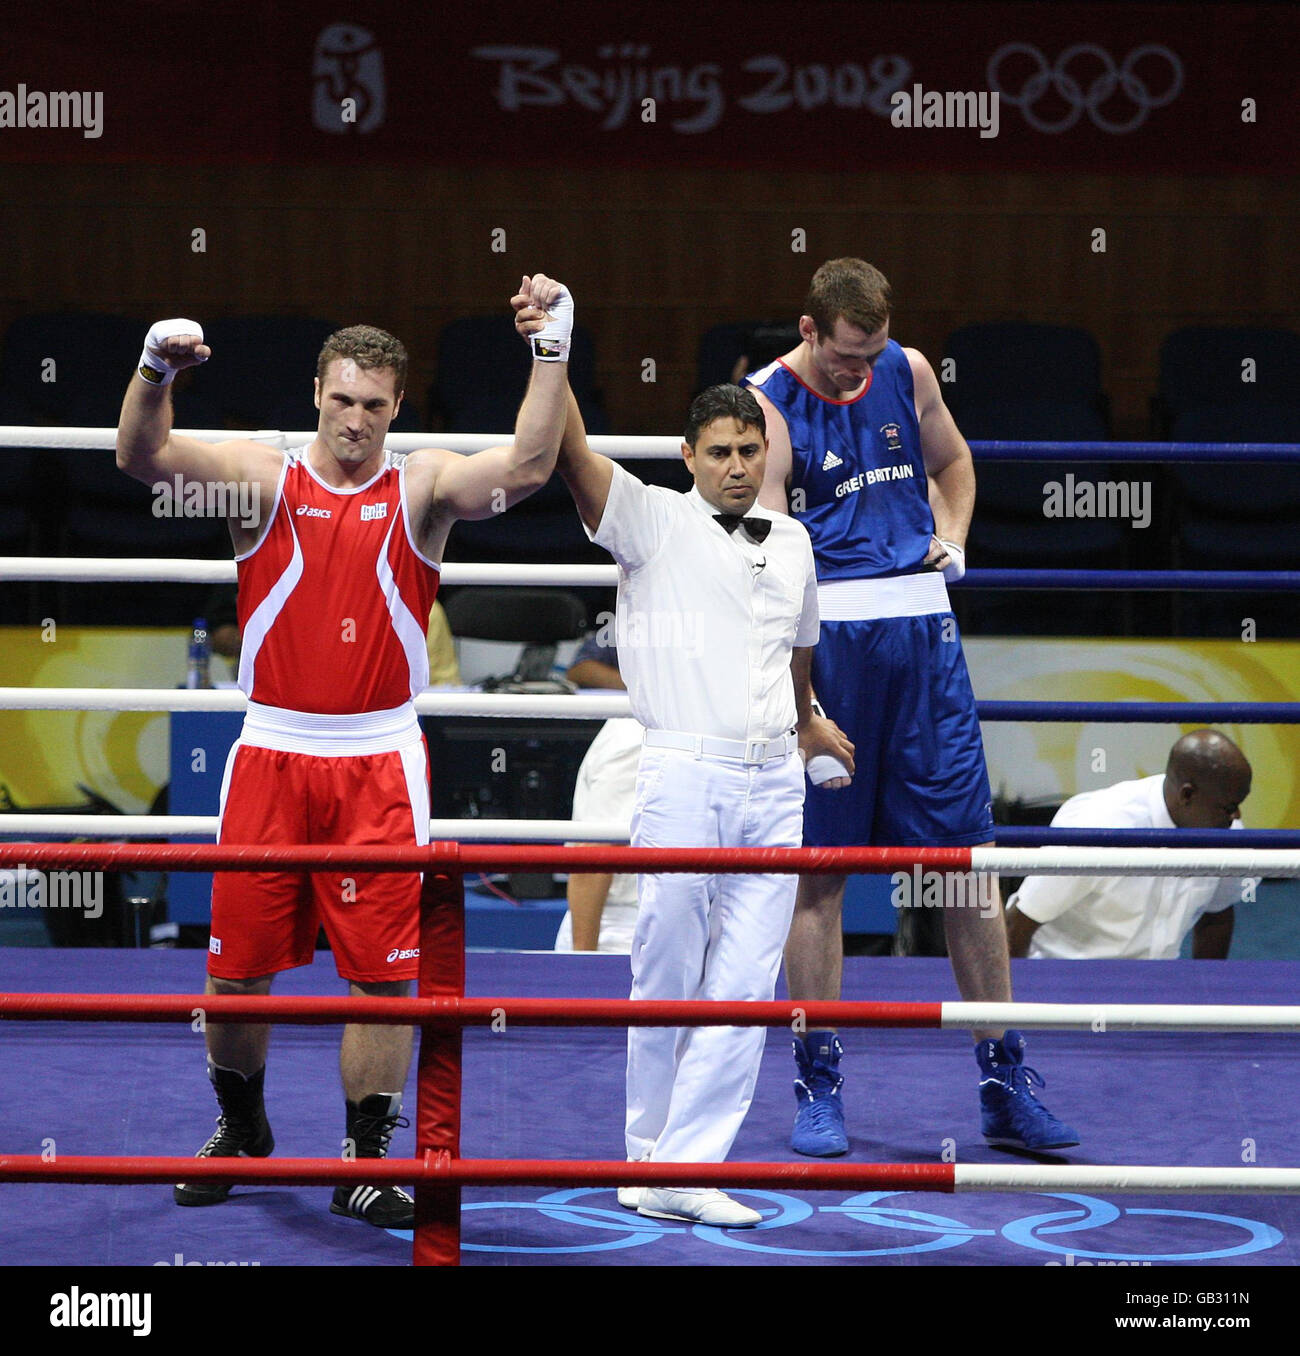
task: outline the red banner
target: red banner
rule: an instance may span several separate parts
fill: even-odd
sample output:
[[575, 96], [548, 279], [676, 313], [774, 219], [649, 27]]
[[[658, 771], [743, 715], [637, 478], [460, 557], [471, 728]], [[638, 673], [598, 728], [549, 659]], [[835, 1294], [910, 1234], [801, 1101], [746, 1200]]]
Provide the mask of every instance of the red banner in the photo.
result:
[[764, 168], [1290, 174], [1300, 158], [1300, 103], [1285, 53], [1300, 48], [1300, 10], [1282, 5], [1093, 5], [790, 3], [639, 4], [417, 7], [382, 1], [357, 7], [354, 20], [304, 0], [190, 6], [144, 0], [120, 8], [70, 1], [11, 20], [0, 68], [0, 162], [56, 162], [484, 164]]

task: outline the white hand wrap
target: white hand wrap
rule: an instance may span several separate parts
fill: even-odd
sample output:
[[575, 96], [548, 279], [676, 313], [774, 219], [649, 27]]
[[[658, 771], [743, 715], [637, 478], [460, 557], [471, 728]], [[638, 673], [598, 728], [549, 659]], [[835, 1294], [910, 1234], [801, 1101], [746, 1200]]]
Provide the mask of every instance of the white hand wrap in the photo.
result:
[[966, 571], [965, 551], [962, 547], [953, 542], [942, 539], [935, 538], [945, 550], [950, 558], [950, 563], [942, 569], [941, 573], [946, 582], [951, 583], [956, 582], [963, 578]]
[[[817, 786], [836, 778], [852, 779], [849, 769], [839, 760], [830, 755], [817, 755], [806, 761], [806, 773], [813, 786]], [[819, 702], [814, 700], [811, 704], [812, 713], [825, 720], [825, 713]]]
[[807, 776], [813, 785], [817, 786], [835, 778], [851, 778], [848, 768], [837, 759], [829, 755], [818, 755], [808, 760], [806, 767]]
[[562, 288], [559, 294], [546, 309], [550, 316], [543, 329], [530, 337], [532, 352], [536, 361], [565, 362], [568, 358], [574, 321], [574, 301], [568, 290]]
[[[163, 386], [170, 384], [182, 367], [175, 367], [162, 348], [166, 340], [180, 335], [197, 334], [201, 340], [203, 336], [202, 327], [196, 322], [182, 318], [156, 322], [148, 333], [138, 367], [142, 377], [153, 384]], [[188, 362], [182, 366], [191, 366], [195, 364]]]

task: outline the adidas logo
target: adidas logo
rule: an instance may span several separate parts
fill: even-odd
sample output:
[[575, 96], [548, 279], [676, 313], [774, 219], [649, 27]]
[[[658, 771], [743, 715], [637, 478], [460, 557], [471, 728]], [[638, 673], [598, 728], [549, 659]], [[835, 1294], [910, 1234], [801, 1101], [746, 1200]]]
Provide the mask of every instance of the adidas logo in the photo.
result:
[[843, 463], [842, 459], [837, 456], [832, 450], [828, 449], [823, 460], [821, 469], [826, 470], [831, 470], [840, 467]]

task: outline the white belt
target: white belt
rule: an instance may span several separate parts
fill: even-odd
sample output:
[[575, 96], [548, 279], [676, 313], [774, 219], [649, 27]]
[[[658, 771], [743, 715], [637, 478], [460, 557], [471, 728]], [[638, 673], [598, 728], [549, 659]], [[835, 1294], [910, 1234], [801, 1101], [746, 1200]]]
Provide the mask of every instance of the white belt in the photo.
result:
[[702, 756], [738, 759], [748, 764], [758, 764], [785, 757], [798, 749], [797, 734], [793, 731], [767, 739], [747, 741], [660, 730], [646, 730], [645, 746], [683, 750]]
[[345, 714], [300, 712], [249, 701], [240, 737], [242, 743], [279, 751], [313, 754], [321, 756], [363, 756], [399, 750], [420, 739], [421, 733], [413, 704], [409, 702], [388, 710]]
[[827, 581], [818, 584], [819, 613], [821, 621], [866, 620], [926, 615], [951, 611], [945, 580], [940, 572], [927, 571], [920, 573], [882, 578], [867, 578]]

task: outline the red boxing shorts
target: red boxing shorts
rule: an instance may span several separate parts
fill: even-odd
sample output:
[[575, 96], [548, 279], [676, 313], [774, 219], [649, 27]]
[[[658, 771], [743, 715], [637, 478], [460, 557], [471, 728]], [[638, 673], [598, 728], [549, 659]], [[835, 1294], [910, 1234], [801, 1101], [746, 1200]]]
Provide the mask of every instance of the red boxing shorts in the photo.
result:
[[[309, 964], [313, 958], [318, 927], [324, 925], [341, 978], [366, 983], [415, 979], [418, 973], [420, 876], [416, 873], [314, 872], [217, 873], [214, 877], [208, 974], [225, 980], [254, 978]], [[334, 844], [391, 846], [428, 843], [429, 797], [427, 746], [416, 725], [416, 737], [399, 748], [375, 753], [318, 755], [236, 742], [227, 764], [221, 799], [220, 844]]]

